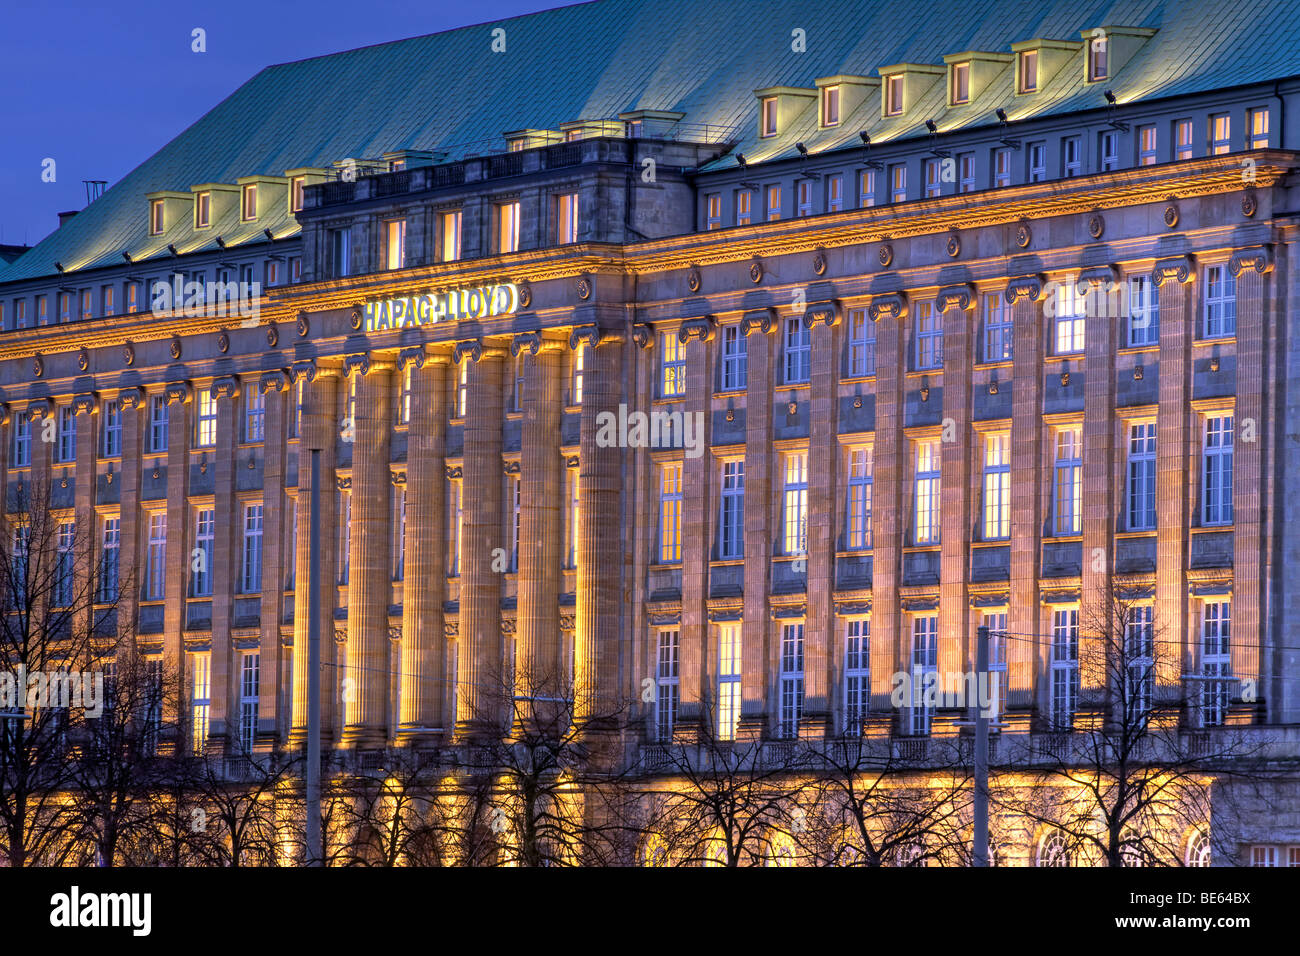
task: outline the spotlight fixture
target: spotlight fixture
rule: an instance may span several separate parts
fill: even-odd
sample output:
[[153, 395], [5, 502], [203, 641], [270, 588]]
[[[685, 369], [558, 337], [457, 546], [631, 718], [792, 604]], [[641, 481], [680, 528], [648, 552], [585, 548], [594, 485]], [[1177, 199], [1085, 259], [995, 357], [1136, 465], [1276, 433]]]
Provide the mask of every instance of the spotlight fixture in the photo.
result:
[[1002, 108], [997, 108], [995, 111], [996, 116], [1001, 123], [1005, 124], [1008, 120], [1005, 110]]
[[937, 133], [937, 127], [932, 119], [928, 119], [925, 121], [925, 125], [928, 131], [933, 134]]
[[215, 236], [215, 241], [218, 247], [225, 250], [226, 245], [224, 239], [219, 235]]
[[863, 144], [863, 168], [870, 168], [878, 170], [883, 170], [883, 165], [870, 159], [871, 136], [864, 130], [858, 134]]
[[269, 228], [264, 228], [264, 234], [269, 241], [274, 241], [275, 238], [272, 232]]
[[808, 150], [806, 146], [803, 142], [796, 142], [796, 148], [799, 153], [803, 158], [807, 158], [808, 154]]
[[871, 144], [871, 139], [869, 134], [865, 131], [860, 131], [859, 136], [864, 145], [869, 147]]
[[178, 256], [179, 253], [175, 244], [170, 242], [167, 247], [170, 253], [174, 256]]
[[1006, 111], [1002, 108], [996, 108], [995, 114], [999, 122], [999, 126], [1000, 142], [1006, 147], [1018, 150], [1022, 147], [1020, 139], [1006, 137], [1006, 128], [1008, 121]]
[[820, 181], [822, 173], [808, 171], [804, 166], [809, 156], [809, 152], [806, 146], [803, 142], [796, 142], [796, 148], [800, 156], [801, 164], [799, 176], [804, 179], [815, 180]]
[[[735, 154], [739, 169], [743, 173], [747, 170], [748, 162], [745, 156], [741, 151]], [[740, 185], [745, 188], [757, 192], [760, 188], [758, 184], [753, 182], [742, 180]]]
[[936, 146], [937, 141], [937, 126], [932, 119], [926, 119], [925, 126], [930, 133], [931, 145], [931, 155], [942, 158], [951, 158], [951, 151], [940, 149]]
[[54, 264], [57, 271], [61, 273], [65, 271], [65, 267], [63, 266], [61, 262], [57, 261]]
[[129, 252], [125, 251], [122, 254], [123, 259], [128, 263], [132, 263], [132, 258]]
[[736, 158], [737, 162], [741, 169], [746, 168], [748, 164], [747, 160], [743, 152], [736, 152]]
[[1126, 132], [1130, 132], [1130, 127], [1127, 122], [1116, 120], [1115, 115], [1117, 104], [1117, 98], [1111, 89], [1107, 89], [1102, 92], [1108, 105], [1108, 114], [1109, 120], [1108, 124], [1110, 128]]
[[1117, 101], [1115, 96], [1112, 90], [1106, 89], [1104, 92], [1104, 96], [1108, 103], [1115, 105]]

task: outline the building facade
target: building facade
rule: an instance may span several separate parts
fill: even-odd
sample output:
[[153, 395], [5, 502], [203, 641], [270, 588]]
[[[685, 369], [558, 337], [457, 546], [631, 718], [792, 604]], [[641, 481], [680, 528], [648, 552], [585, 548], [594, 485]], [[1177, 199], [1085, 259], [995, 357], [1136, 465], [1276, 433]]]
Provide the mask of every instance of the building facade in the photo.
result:
[[[978, 627], [990, 628], [1003, 739], [1067, 734], [1090, 706], [1079, 659], [1091, 601], [1121, 592], [1162, 652], [1147, 694], [1186, 728], [1249, 727], [1285, 766], [1300, 756], [1300, 632], [1293, 584], [1300, 580], [1300, 355], [1296, 281], [1294, 40], [1257, 37], [1269, 11], [1214, 40], [1221, 51], [1259, 42], [1254, 68], [1230, 73], [1193, 54], [1189, 23], [1135, 4], [1131, 19], [1056, 4], [1038, 31], [998, 18], [965, 53], [935, 36], [908, 40], [906, 61], [889, 65], [872, 46], [818, 52], [835, 11], [803, 17], [774, 4], [766, 26], [725, 21], [737, 46], [771, 31], [790, 53], [764, 66], [728, 52], [741, 86], [696, 79], [685, 96], [633, 74], [592, 100], [622, 104], [592, 115], [585, 87], [486, 119], [511, 132], [467, 149], [452, 131], [347, 140], [349, 121], [377, 105], [346, 103], [324, 151], [305, 133], [273, 157], [193, 156], [206, 131], [277, 82], [290, 96], [327, 68], [380, 76], [402, 46], [477, 44], [481, 27], [274, 68], [249, 84], [150, 162], [0, 273], [0, 381], [4, 404], [0, 483], [46, 483], [118, 574], [136, 569], [122, 608], [139, 649], [175, 664], [185, 676], [177, 718], [183, 747], [300, 748], [305, 734], [311, 450], [320, 450], [326, 745], [360, 752], [470, 740], [531, 677], [569, 685], [586, 716], [616, 713], [633, 749], [693, 739], [817, 741], [862, 734], [918, 741], [964, 734], [965, 708], [896, 700], [897, 675], [947, 684], [974, 668]], [[1300, 861], [1300, 815], [1269, 813], [1240, 824], [1243, 853]], [[606, 30], [637, 30], [642, 5], [607, 1], [594, 7]], [[569, 30], [571, 10], [507, 22], [506, 35]]]

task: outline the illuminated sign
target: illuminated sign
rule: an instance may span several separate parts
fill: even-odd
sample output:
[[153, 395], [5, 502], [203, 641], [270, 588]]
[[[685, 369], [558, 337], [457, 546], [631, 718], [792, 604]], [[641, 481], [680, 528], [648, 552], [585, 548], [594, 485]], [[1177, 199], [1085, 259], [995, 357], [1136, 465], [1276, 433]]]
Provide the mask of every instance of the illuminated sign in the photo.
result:
[[364, 331], [375, 331], [471, 318], [487, 318], [509, 315], [516, 311], [519, 299], [517, 286], [513, 282], [452, 290], [447, 292], [431, 293], [368, 301], [364, 309]]

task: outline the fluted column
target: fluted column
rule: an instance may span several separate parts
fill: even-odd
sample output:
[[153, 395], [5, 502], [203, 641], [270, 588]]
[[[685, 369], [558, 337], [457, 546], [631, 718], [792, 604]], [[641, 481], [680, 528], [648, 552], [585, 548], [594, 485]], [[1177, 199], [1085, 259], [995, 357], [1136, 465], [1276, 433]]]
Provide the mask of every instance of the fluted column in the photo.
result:
[[569, 673], [561, 650], [558, 601], [562, 585], [564, 474], [560, 449], [561, 435], [563, 354], [560, 343], [543, 341], [535, 334], [517, 336], [511, 350], [516, 355], [526, 351], [523, 391], [523, 426], [521, 432], [521, 501], [516, 642], [516, 674], [521, 693], [560, 698], [569, 694]]
[[833, 729], [832, 689], [839, 644], [834, 603], [836, 541], [843, 526], [839, 478], [842, 458], [838, 441], [840, 348], [842, 327], [838, 307], [826, 305], [808, 308], [804, 322], [811, 325], [810, 425], [808, 483], [808, 514], [819, 518], [808, 521], [807, 606], [805, 632], [803, 727], [815, 735]]
[[260, 662], [259, 715], [265, 725], [274, 727], [277, 743], [285, 742], [288, 732], [288, 671], [284, 666], [280, 627], [283, 611], [286, 558], [285, 554], [286, 526], [292, 527], [292, 516], [288, 510], [284, 487], [287, 448], [286, 435], [289, 377], [283, 371], [275, 371], [246, 382], [248, 388], [256, 388], [265, 394], [262, 480], [263, 498], [263, 557], [259, 636]]
[[234, 643], [231, 636], [235, 596], [238, 591], [243, 545], [243, 515], [236, 493], [235, 482], [239, 418], [238, 407], [243, 385], [236, 376], [217, 379], [211, 387], [217, 408], [215, 445], [210, 451], [209, 469], [215, 469], [213, 570], [210, 727], [212, 737], [225, 737], [227, 747], [234, 749], [238, 738], [238, 674]]
[[697, 322], [678, 333], [685, 340], [686, 387], [681, 409], [685, 421], [698, 419], [703, 422], [704, 453], [693, 458], [683, 453], [683, 480], [684, 498], [682, 512], [682, 610], [679, 651], [680, 704], [675, 732], [682, 739], [691, 739], [696, 732], [715, 733], [716, 694], [711, 692], [711, 676], [717, 669], [716, 653], [712, 652], [707, 609], [709, 566], [713, 539], [710, 530], [716, 495], [713, 472], [714, 462], [707, 450], [710, 432], [713, 355], [713, 326]]
[[616, 415], [623, 384], [623, 344], [620, 339], [602, 336], [591, 326], [574, 331], [571, 346], [581, 338], [586, 340], [579, 462], [579, 524], [577, 546], [575, 645], [575, 715], [577, 719], [600, 719], [612, 715], [617, 706], [617, 675], [621, 596], [621, 531], [620, 508], [622, 448], [600, 446], [596, 440], [601, 412]]
[[392, 366], [364, 354], [347, 359], [347, 374], [355, 379], [355, 427], [352, 461], [351, 522], [349, 553], [347, 640], [348, 671], [356, 680], [355, 692], [346, 703], [345, 741], [359, 746], [383, 744], [387, 711], [389, 661], [388, 608], [390, 590], [391, 472], [389, 467], [392, 421]]
[[[138, 526], [142, 472], [144, 392], [135, 388], [119, 391], [118, 396], [121, 420], [121, 469], [118, 476], [120, 512], [122, 522], [121, 559], [124, 567], [141, 567], [139, 556], [140, 536]], [[139, 588], [122, 594], [118, 609], [117, 633], [122, 638], [136, 633]], [[187, 556], [172, 550], [178, 547], [173, 542], [174, 529], [168, 526], [168, 572], [173, 564], [181, 562], [188, 566]], [[94, 512], [87, 516], [84, 532], [78, 527], [78, 548], [94, 538]], [[171, 695], [164, 695], [164, 718], [169, 721], [176, 718], [176, 704]], [[178, 673], [179, 660], [164, 658], [164, 673]]]
[[770, 619], [769, 591], [773, 545], [773, 394], [776, 315], [772, 309], [746, 313], [740, 329], [746, 337], [747, 361], [747, 386], [745, 408], [746, 445], [745, 458], [744, 536], [741, 715], [736, 736], [747, 739], [763, 738], [768, 732], [769, 667], [772, 625]]
[[493, 731], [505, 716], [505, 701], [510, 695], [504, 671], [504, 647], [500, 624], [501, 572], [493, 567], [494, 551], [504, 547], [501, 534], [502, 494], [502, 428], [503, 410], [502, 377], [507, 351], [474, 342], [459, 343], [455, 358], [470, 361], [464, 435], [462, 555], [459, 608], [457, 737]]
[[971, 562], [972, 508], [979, 509], [980, 495], [971, 496], [971, 464], [979, 449], [971, 428], [973, 345], [971, 332], [977, 297], [969, 285], [942, 290], [935, 306], [943, 310], [943, 343], [944, 361], [942, 374], [943, 430], [941, 445], [941, 509], [938, 668], [941, 675], [954, 675], [945, 679], [944, 688], [955, 691], [956, 675], [974, 668], [974, 654], [968, 653], [970, 638], [969, 573]]
[[446, 589], [445, 473], [446, 393], [449, 353], [427, 353], [417, 349], [403, 360], [414, 363], [411, 372], [411, 409], [407, 448], [407, 529], [405, 543], [401, 653], [402, 682], [400, 720], [403, 730], [444, 730], [447, 726], [444, 713], [445, 683], [448, 676], [443, 611]]

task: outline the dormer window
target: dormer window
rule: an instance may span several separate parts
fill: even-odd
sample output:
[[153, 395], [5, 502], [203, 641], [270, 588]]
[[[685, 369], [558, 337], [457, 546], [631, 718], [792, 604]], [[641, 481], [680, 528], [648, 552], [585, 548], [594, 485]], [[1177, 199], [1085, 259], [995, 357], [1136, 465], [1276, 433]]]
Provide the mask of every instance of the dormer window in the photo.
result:
[[961, 105], [970, 103], [970, 62], [965, 62], [952, 64], [951, 69], [950, 94], [950, 105]]
[[207, 228], [210, 224], [211, 192], [204, 191], [196, 194], [195, 201], [195, 224], [196, 228]]
[[886, 116], [897, 116], [903, 114], [903, 82], [904, 78], [902, 74], [894, 74], [884, 78], [885, 93], [884, 98], [884, 111]]
[[626, 138], [633, 139], [640, 138], [642, 134], [643, 124], [643, 120], [630, 120], [625, 123], [625, 134]]
[[1017, 91], [1023, 94], [1038, 92], [1038, 50], [1026, 50], [1019, 53], [1018, 72], [1018, 80]]
[[257, 219], [257, 184], [247, 184], [242, 187], [241, 194], [241, 219], [244, 221], [252, 221]]
[[564, 134], [564, 142], [574, 142], [582, 139], [582, 130], [577, 129], [566, 130]]
[[164, 230], [164, 204], [163, 200], [152, 200], [150, 203], [150, 235], [161, 235]]
[[776, 135], [777, 131], [777, 97], [763, 97], [760, 102], [760, 136], [765, 137]]
[[290, 189], [290, 211], [294, 213], [301, 211], [304, 207], [304, 200], [305, 176], [295, 176], [291, 178]]
[[398, 172], [402, 171], [406, 168], [406, 164], [405, 160], [397, 159], [389, 161], [389, 172]]
[[826, 127], [834, 127], [840, 124], [840, 86], [828, 86], [821, 89], [821, 126]]
[[1091, 39], [1089, 43], [1088, 72], [1088, 81], [1093, 82], [1108, 79], [1108, 42], [1106, 36], [1098, 36]]

